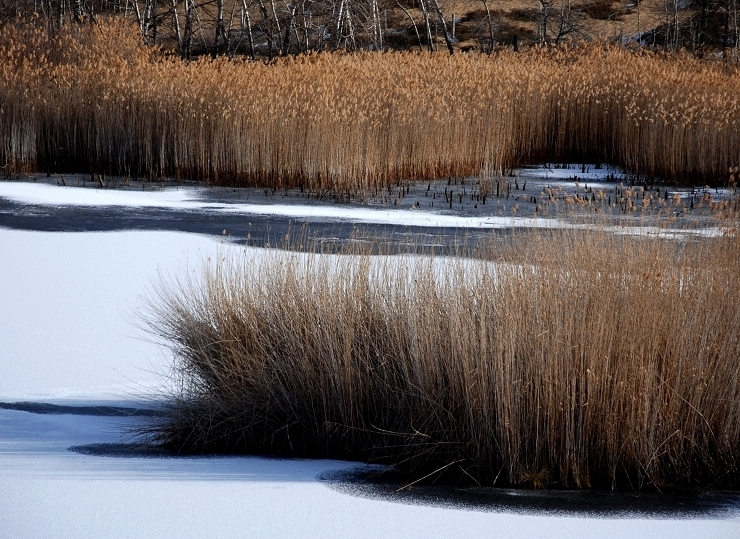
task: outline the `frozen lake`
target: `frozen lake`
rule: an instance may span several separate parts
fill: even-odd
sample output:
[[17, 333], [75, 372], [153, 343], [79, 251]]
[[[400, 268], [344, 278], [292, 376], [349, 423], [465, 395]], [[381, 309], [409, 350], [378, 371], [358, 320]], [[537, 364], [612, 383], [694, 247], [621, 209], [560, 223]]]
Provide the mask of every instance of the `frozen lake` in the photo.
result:
[[[494, 228], [495, 217], [442, 214], [412, 210], [344, 208], [335, 204], [269, 205], [262, 201], [255, 210], [249, 201], [205, 200], [191, 190], [131, 193], [0, 181], [0, 249], [2, 253], [0, 288], [0, 481], [0, 537], [135, 537], [320, 536], [324, 537], [429, 536], [586, 537], [740, 537], [740, 504], [737, 496], [707, 495], [675, 501], [675, 510], [650, 511], [650, 497], [624, 504], [624, 497], [586, 512], [566, 511], [556, 499], [537, 494], [535, 502], [511, 503], [510, 499], [527, 493], [499, 492], [499, 502], [455, 504], [438, 491], [428, 490], [415, 496], [393, 496], [394, 486], [347, 484], [347, 474], [368, 469], [363, 464], [320, 460], [282, 460], [256, 457], [166, 458], [122, 453], [114, 457], [95, 451], [70, 451], [70, 447], [111, 448], [131, 442], [130, 429], [152, 419], [147, 416], [126, 416], [125, 410], [91, 407], [154, 408], [156, 395], [167, 387], [171, 355], [151, 339], [136, 317], [159, 277], [198, 271], [204, 258], [228, 256], [244, 248], [232, 239], [249, 235], [249, 224], [267, 229], [279, 221], [277, 214], [318, 226], [352, 226], [361, 223], [398, 228], [408, 236], [429, 228], [439, 234], [452, 234], [449, 219], [477, 219], [478, 228]], [[11, 405], [25, 400], [72, 407], [59, 409]], [[261, 249], [251, 249], [248, 256], [260, 257]]]
[[0, 200], [0, 218], [4, 227], [21, 230], [72, 232], [147, 230], [186, 232], [222, 236], [235, 243], [259, 247], [278, 244], [287, 236], [302, 234], [324, 244], [385, 238], [395, 247], [427, 245], [445, 249], [458, 243], [462, 234], [470, 245], [493, 236], [538, 228], [559, 229], [607, 226], [619, 233], [633, 234], [649, 231], [671, 234], [676, 225], [699, 236], [716, 234], [716, 223], [710, 219], [709, 201], [721, 200], [731, 194], [727, 191], [656, 186], [633, 186], [635, 180], [610, 167], [596, 169], [585, 167], [521, 169], [515, 176], [502, 178], [499, 196], [482, 196], [483, 188], [473, 179], [462, 178], [411, 184], [338, 198], [291, 190], [281, 191], [252, 188], [206, 188], [197, 185], [153, 184], [107, 180], [117, 187], [102, 189], [87, 176], [37, 175], [26, 182], [3, 182]]

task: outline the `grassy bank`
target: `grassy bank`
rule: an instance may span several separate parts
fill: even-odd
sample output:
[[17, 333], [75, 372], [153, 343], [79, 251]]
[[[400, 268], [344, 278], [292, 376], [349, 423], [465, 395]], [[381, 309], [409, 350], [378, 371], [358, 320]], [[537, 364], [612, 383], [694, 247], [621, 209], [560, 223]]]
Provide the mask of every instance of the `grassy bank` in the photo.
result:
[[697, 183], [725, 184], [728, 167], [740, 164], [740, 97], [738, 65], [703, 61], [681, 54], [661, 55], [593, 45], [571, 50], [500, 51], [491, 56], [395, 53], [377, 54], [323, 54], [280, 59], [270, 65], [221, 59], [185, 62], [139, 44], [137, 33], [117, 22], [101, 22], [98, 26], [67, 27], [51, 39], [41, 28], [5, 26], [0, 31], [0, 159], [6, 174], [31, 170], [70, 171], [150, 177], [167, 176], [241, 185], [296, 186], [339, 192], [372, 189], [400, 180], [479, 173], [495, 174], [520, 162], [589, 160], [616, 163], [635, 173]]
[[635, 488], [693, 485], [738, 486], [740, 445], [740, 379], [736, 373], [740, 348], [740, 240], [730, 236], [697, 242], [621, 237], [602, 232], [540, 232], [476, 252], [477, 258], [323, 256], [270, 251], [263, 258], [225, 261], [208, 266], [202, 282], [163, 287], [151, 324], [176, 350], [179, 393], [167, 423], [157, 426], [155, 438], [176, 450], [187, 452], [249, 452], [358, 459], [396, 465], [414, 479], [425, 477], [504, 485]]

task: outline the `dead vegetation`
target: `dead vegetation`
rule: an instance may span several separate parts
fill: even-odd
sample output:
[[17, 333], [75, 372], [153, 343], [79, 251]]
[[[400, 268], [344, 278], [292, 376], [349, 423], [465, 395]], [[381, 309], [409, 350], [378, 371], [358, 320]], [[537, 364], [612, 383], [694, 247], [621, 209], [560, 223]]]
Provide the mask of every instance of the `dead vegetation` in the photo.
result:
[[1, 0], [0, 5], [0, 24], [38, 16], [51, 31], [69, 24], [94, 22], [103, 15], [114, 15], [136, 26], [144, 42], [165, 47], [187, 58], [202, 55], [245, 55], [262, 58], [329, 50], [442, 50], [486, 52], [501, 46], [529, 47], [534, 44], [560, 44], [596, 41], [666, 50], [688, 49], [698, 54], [719, 54], [737, 58], [740, 51], [740, 13], [736, 0], [704, 0], [693, 2], [666, 0], [617, 1], [613, 0], [402, 0], [284, 0], [280, 2], [261, 0], [60, 0]]
[[102, 31], [97, 27], [68, 27], [51, 39], [39, 28], [6, 26], [0, 32], [0, 159], [7, 174], [32, 170], [89, 172], [153, 178], [174, 177], [237, 185], [295, 186], [339, 192], [369, 189], [396, 181], [467, 175], [484, 170], [499, 173], [517, 163], [542, 160], [590, 160], [619, 164], [636, 174], [724, 185], [728, 167], [740, 163], [740, 100], [737, 65], [703, 61], [681, 54], [668, 56], [599, 46], [570, 50], [534, 49], [523, 54], [507, 50], [492, 55], [326, 54], [282, 58], [270, 64], [204, 59], [188, 63], [140, 45], [137, 36], [115, 20]]
[[535, 232], [524, 240], [490, 244], [470, 258], [392, 257], [359, 255], [345, 256], [249, 251], [240, 259], [209, 263], [202, 280], [176, 285], [163, 283], [150, 324], [175, 350], [179, 392], [168, 420], [155, 428], [155, 438], [179, 452], [239, 452], [345, 458], [392, 464], [418, 478], [485, 484], [636, 489], [704, 485], [737, 487], [740, 444], [740, 381], [736, 371], [740, 352], [740, 244], [736, 231], [700, 242], [662, 240], [658, 237], [622, 237], [603, 232]]

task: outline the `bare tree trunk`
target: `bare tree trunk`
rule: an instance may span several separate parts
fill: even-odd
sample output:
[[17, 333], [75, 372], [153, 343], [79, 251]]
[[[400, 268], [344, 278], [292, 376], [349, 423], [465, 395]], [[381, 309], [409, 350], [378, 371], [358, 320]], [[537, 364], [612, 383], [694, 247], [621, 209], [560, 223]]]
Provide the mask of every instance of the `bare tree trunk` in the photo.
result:
[[442, 28], [444, 39], [450, 55], [454, 55], [453, 40], [448, 30], [442, 11], [438, 2], [438, 0], [432, 0], [434, 6], [436, 11]]
[[487, 0], [481, 0], [484, 6], [486, 13], [488, 25], [489, 33], [489, 53], [493, 51], [495, 45], [494, 32], [492, 20], [490, 10], [488, 5]]
[[133, 0], [134, 10], [139, 28], [142, 35], [142, 39], [144, 39], [144, 21], [137, 0]]
[[295, 39], [296, 45], [296, 49], [298, 53], [303, 52], [301, 46], [301, 38], [299, 32], [298, 25], [294, 19], [291, 26], [292, 26], [293, 34]]
[[282, 49], [283, 54], [287, 55], [289, 53], [290, 39], [290, 32], [292, 28], [296, 9], [297, 9], [297, 4], [290, 7], [290, 16], [287, 24], [285, 30]]
[[156, 0], [151, 0], [151, 22], [152, 36], [151, 43], [156, 45], [158, 34], [158, 28], [157, 9]]
[[378, 0], [372, 0], [371, 6], [372, 10], [373, 28], [373, 36], [374, 46], [377, 51], [382, 51], [384, 47], [383, 40], [383, 29], [382, 27], [380, 13], [378, 5]]
[[354, 25], [352, 18], [349, 1], [347, 0], [340, 0], [339, 7], [336, 17], [336, 23], [335, 28], [336, 36], [335, 45], [338, 49], [344, 41], [344, 47], [352, 50], [356, 50], [356, 43]]
[[418, 46], [421, 53], [423, 50], [422, 44], [418, 28], [413, 18], [407, 9], [401, 4], [397, 1], [396, 3], [399, 7], [410, 20], [417, 38]]
[[737, 0], [732, 0], [732, 7], [734, 27], [734, 43], [736, 51], [736, 60], [739, 59], [737, 55], [740, 54], [740, 27], [738, 19], [738, 4]]
[[567, 4], [562, 4], [560, 11], [560, 17], [559, 21], [558, 32], [554, 40], [556, 45], [560, 43], [563, 38], [574, 31], [575, 24], [573, 20], [571, 9], [571, 0], [568, 0]]
[[[279, 20], [276, 11], [275, 4], [274, 0], [270, 0], [275, 27], [278, 38], [278, 41], [281, 33], [281, 29]], [[282, 50], [278, 49], [278, 54], [282, 55]]]
[[177, 44], [177, 49], [180, 54], [182, 54], [182, 38], [181, 31], [178, 14], [177, 5], [177, 0], [171, 0], [173, 23], [173, 27], [175, 32], [175, 36]]
[[242, 0], [243, 10], [243, 26], [246, 25], [247, 32], [249, 45], [250, 49], [250, 56], [252, 60], [256, 60], [255, 54], [254, 41], [252, 29], [251, 20], [249, 13], [249, 9], [246, 0]]
[[54, 29], [53, 11], [52, 4], [52, 0], [45, 0], [46, 19], [47, 19], [48, 30], [51, 35]]
[[200, 17], [200, 13], [197, 5], [194, 0], [193, 0], [193, 12], [196, 23], [197, 21], [198, 32], [200, 36], [200, 42], [206, 51], [210, 50], [207, 43], [207, 39], [204, 32], [204, 26]]
[[674, 12], [673, 14], [674, 18], [674, 32], [673, 49], [677, 51], [679, 40], [679, 30], [678, 7], [678, 0], [674, 0], [673, 6]]
[[94, 12], [94, 5], [92, 2], [88, 3], [81, 2], [81, 5], [87, 13], [89, 17], [89, 20], [91, 23], [98, 24]]
[[352, 50], [356, 50], [355, 32], [350, 10], [348, 4], [345, 9], [345, 13], [347, 26], [348, 30], [349, 30], [350, 40], [352, 44]]
[[185, 0], [186, 13], [185, 14], [185, 25], [182, 50], [181, 54], [185, 59], [190, 60], [192, 52], [193, 19], [195, 7], [194, 0]]
[[[381, 16], [380, 9], [376, 0], [376, 9], [378, 17], [378, 29], [380, 44], [380, 49], [383, 50], [384, 48], [384, 30], [383, 19]], [[387, 31], [387, 16], [386, 21], [385, 28]]]
[[224, 0], [216, 0], [217, 11], [216, 18], [216, 25], [214, 41], [214, 47], [213, 56], [223, 53], [223, 49], [225, 44], [224, 13]]
[[553, 0], [539, 0], [540, 6], [540, 11], [539, 40], [541, 44], [545, 44], [548, 40], [547, 33], [547, 29], [550, 7], [552, 6]]
[[269, 16], [263, 0], [258, 0], [260, 11], [262, 18], [267, 30], [266, 36], [268, 43], [268, 59], [272, 59], [273, 56], [274, 38], [272, 23], [269, 18]]
[[75, 22], [79, 23], [82, 22], [83, 14], [82, 0], [73, 0], [73, 15]]
[[725, 12], [725, 16], [724, 33], [722, 41], [723, 59], [727, 57], [730, 39], [730, 18], [729, 5]]
[[304, 50], [307, 52], [310, 46], [309, 29], [309, 24], [307, 18], [305, 7], [305, 0], [301, 1], [301, 14], [302, 18], [303, 30]]
[[340, 44], [341, 38], [341, 31], [342, 19], [344, 10], [345, 0], [340, 0], [338, 10], [336, 17], [335, 35], [336, 39], [336, 47], [338, 48]]
[[153, 4], [153, 0], [146, 0], [145, 4], [145, 8], [142, 23], [142, 34], [144, 43], [149, 43], [149, 38], [150, 28], [152, 17]]
[[432, 36], [431, 29], [429, 21], [429, 16], [427, 6], [425, 0], [419, 0], [420, 7], [422, 10], [423, 15], [425, 24], [427, 40], [429, 52], [434, 52], [434, 42]]
[[669, 22], [669, 0], [664, 0], [664, 15], [665, 37], [665, 49], [668, 50], [670, 41], [670, 30], [671, 26]]
[[227, 55], [230, 59], [233, 58], [232, 42], [231, 40], [232, 32], [234, 25], [234, 21], [237, 9], [237, 2], [232, 2], [231, 7], [228, 24], [225, 24], [224, 35], [223, 34], [224, 41], [225, 51]]
[[58, 0], [58, 23], [57, 27], [60, 29], [63, 27], [64, 23], [65, 14], [64, 5], [64, 0]]

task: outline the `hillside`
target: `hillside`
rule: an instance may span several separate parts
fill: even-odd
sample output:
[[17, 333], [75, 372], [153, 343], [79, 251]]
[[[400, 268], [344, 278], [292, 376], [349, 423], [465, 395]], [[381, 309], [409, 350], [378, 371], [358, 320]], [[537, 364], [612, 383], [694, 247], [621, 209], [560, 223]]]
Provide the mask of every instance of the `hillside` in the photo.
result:
[[47, 19], [49, 28], [55, 29], [70, 21], [95, 21], [100, 13], [116, 14], [138, 25], [145, 43], [164, 45], [187, 57], [203, 54], [242, 54], [267, 58], [310, 51], [337, 50], [407, 50], [489, 51], [497, 47], [525, 48], [537, 44], [559, 44], [582, 41], [600, 41], [674, 50], [684, 47], [702, 55], [710, 50], [737, 57], [740, 45], [739, 13], [737, 0], [328, 0], [104, 0], [50, 0], [41, 3], [28, 0], [1, 0], [0, 18], [2, 22], [35, 16]]

